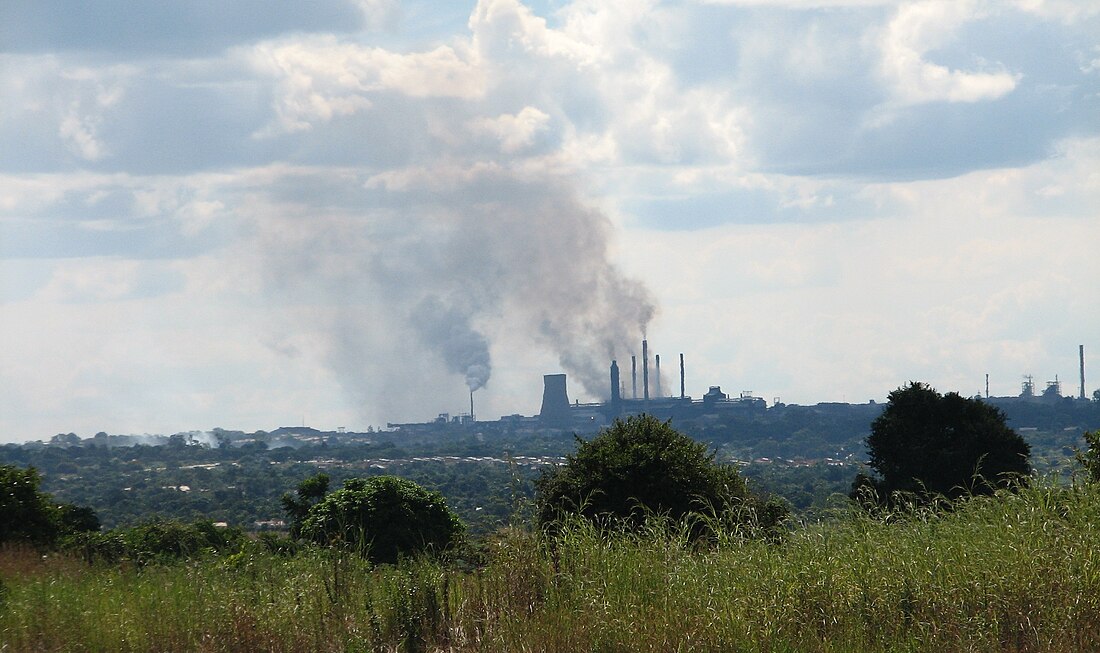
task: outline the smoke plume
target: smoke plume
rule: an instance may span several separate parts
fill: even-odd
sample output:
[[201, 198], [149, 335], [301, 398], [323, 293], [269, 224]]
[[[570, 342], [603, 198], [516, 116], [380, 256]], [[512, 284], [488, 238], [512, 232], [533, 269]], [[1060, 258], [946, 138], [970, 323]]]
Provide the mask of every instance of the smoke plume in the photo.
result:
[[[472, 392], [486, 386], [492, 373], [490, 331], [528, 334], [531, 344], [555, 352], [563, 369], [591, 395], [606, 396], [606, 368], [611, 358], [628, 353], [655, 312], [647, 291], [639, 282], [625, 277], [609, 258], [610, 221], [581, 199], [569, 179], [485, 165], [471, 169], [446, 165], [359, 180], [360, 197], [346, 209], [328, 216], [263, 218], [265, 263], [276, 286], [307, 298], [321, 297], [333, 306], [325, 347], [338, 377], [356, 401], [379, 400], [389, 412], [410, 411], [428, 379], [449, 372], [462, 378]], [[364, 211], [354, 205], [375, 207]]]
[[[607, 395], [606, 368], [613, 357], [628, 354], [654, 314], [654, 307], [643, 284], [624, 276], [609, 258], [610, 220], [582, 200], [570, 179], [547, 172], [518, 171], [491, 164], [468, 167], [446, 165], [347, 179], [345, 206], [333, 209], [330, 215], [266, 214], [256, 224], [261, 233], [263, 263], [274, 286], [318, 307], [310, 322], [328, 321], [321, 339], [334, 371], [355, 402], [373, 401], [387, 415], [423, 412], [423, 393], [447, 371], [463, 379], [471, 391], [485, 387], [492, 373], [490, 332], [524, 333], [531, 344], [555, 352], [563, 369], [592, 396]], [[295, 178], [283, 184], [320, 184], [319, 180]]]

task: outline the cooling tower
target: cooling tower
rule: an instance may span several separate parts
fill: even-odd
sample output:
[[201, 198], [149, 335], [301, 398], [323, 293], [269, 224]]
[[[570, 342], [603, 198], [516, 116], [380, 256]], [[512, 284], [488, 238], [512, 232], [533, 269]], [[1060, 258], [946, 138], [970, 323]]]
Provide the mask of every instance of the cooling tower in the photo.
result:
[[568, 427], [570, 423], [570, 406], [566, 386], [566, 374], [550, 374], [544, 376], [544, 390], [542, 404], [540, 412], [540, 421], [543, 425], [558, 427]]

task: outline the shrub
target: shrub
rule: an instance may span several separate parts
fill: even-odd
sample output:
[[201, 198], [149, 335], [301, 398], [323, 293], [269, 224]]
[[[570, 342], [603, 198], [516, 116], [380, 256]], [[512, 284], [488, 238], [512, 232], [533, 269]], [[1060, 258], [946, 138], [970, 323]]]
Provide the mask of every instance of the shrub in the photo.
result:
[[641, 527], [650, 516], [657, 515], [678, 522], [693, 516], [708, 516], [712, 519], [695, 519], [695, 535], [701, 535], [715, 525], [753, 524], [771, 532], [788, 516], [785, 505], [779, 502], [764, 503], [750, 493], [744, 481], [733, 466], [717, 464], [706, 447], [652, 416], [642, 415], [619, 420], [589, 441], [580, 440], [576, 453], [569, 456], [565, 465], [544, 473], [536, 482], [536, 509], [540, 525], [554, 529], [563, 517], [576, 514], [603, 525], [633, 529]]
[[349, 478], [340, 490], [331, 493], [311, 508], [301, 526], [301, 536], [319, 543], [352, 548], [374, 562], [393, 563], [401, 557], [426, 552], [439, 552], [451, 546], [465, 530], [460, 520], [446, 505], [442, 495], [427, 490], [412, 481], [392, 476], [381, 476], [368, 479]]
[[200, 520], [189, 524], [156, 518], [129, 528], [112, 530], [103, 533], [95, 532], [78, 533], [66, 539], [66, 548], [77, 553], [90, 564], [98, 562], [114, 563], [126, 559], [134, 561], [139, 565], [158, 563], [169, 563], [207, 553], [223, 553], [240, 548], [246, 538], [242, 530], [234, 527], [218, 527], [208, 520]]

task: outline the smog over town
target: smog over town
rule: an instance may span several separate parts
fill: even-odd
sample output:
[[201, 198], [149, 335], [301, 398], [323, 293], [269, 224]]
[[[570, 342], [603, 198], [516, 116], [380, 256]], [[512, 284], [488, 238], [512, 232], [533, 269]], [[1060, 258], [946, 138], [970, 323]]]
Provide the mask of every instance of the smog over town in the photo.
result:
[[602, 3], [587, 2], [324, 0], [267, 11], [252, 2], [88, 4], [13, 1], [0, 6], [0, 328], [5, 344], [0, 365], [0, 442], [24, 442], [62, 433], [165, 434], [308, 424], [327, 430], [433, 421], [441, 412], [490, 420], [516, 415], [589, 423], [656, 401], [671, 416], [707, 401], [739, 406], [878, 401], [912, 379], [970, 396], [1016, 397], [1026, 381], [1078, 399], [1098, 386], [1085, 357], [1100, 351], [1100, 177], [1100, 11], [1088, 3], [811, 0]]

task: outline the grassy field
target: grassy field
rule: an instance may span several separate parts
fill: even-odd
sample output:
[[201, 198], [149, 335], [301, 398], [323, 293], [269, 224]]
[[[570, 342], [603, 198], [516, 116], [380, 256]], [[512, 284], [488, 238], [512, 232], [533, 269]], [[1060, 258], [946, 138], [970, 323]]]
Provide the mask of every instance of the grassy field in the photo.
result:
[[608, 537], [577, 524], [552, 544], [519, 528], [502, 532], [486, 543], [488, 564], [471, 571], [460, 564], [421, 560], [373, 568], [351, 555], [313, 550], [287, 559], [250, 548], [228, 557], [209, 557], [166, 567], [90, 566], [71, 558], [15, 548], [0, 551], [0, 651], [994, 651], [1100, 651], [1100, 488], [1039, 486], [1016, 494], [973, 500], [951, 514], [875, 520], [854, 513], [794, 530], [783, 543], [728, 538], [702, 547], [686, 545], [682, 538], [655, 527], [640, 535]]

